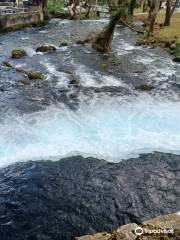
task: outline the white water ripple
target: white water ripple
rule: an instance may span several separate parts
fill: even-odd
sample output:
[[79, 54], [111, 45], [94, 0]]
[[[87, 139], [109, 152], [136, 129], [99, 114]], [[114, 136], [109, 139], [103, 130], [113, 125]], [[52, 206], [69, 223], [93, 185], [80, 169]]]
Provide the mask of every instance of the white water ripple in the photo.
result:
[[13, 118], [9, 116], [4, 123], [0, 125], [0, 160], [1, 166], [19, 161], [49, 159], [58, 159], [65, 156], [81, 154], [85, 156], [93, 156], [105, 159], [111, 161], [118, 161], [123, 158], [127, 158], [135, 156], [143, 152], [150, 152], [154, 150], [158, 150], [166, 152], [180, 152], [180, 102], [156, 101], [151, 98], [141, 96], [141, 98], [136, 99], [132, 99], [128, 102], [124, 102], [111, 99], [100, 103], [95, 103], [91, 105], [82, 105], [78, 111], [73, 111], [60, 107], [51, 107], [45, 111]]

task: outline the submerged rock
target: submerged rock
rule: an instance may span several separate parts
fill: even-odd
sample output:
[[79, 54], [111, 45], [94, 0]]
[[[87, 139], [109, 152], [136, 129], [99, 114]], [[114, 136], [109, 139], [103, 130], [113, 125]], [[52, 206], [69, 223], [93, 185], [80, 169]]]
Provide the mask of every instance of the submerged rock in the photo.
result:
[[14, 58], [18, 59], [23, 57], [26, 56], [27, 56], [27, 54], [25, 50], [21, 49], [13, 49], [11, 53], [11, 57]]
[[83, 45], [87, 42], [84, 40], [78, 40], [77, 39], [76, 44], [80, 44]]
[[27, 240], [31, 239], [42, 240], [69, 240], [75, 237], [105, 231], [111, 231], [122, 225], [133, 222], [137, 224], [156, 216], [167, 213], [176, 212], [180, 209], [179, 192], [180, 172], [180, 155], [175, 155], [156, 152], [152, 154], [143, 154], [139, 158], [122, 161], [118, 163], [112, 163], [94, 158], [72, 157], [63, 159], [59, 161], [31, 161], [14, 164], [0, 170], [0, 235], [2, 240]]
[[3, 61], [3, 65], [10, 68], [14, 68], [12, 64], [6, 61]]
[[68, 43], [66, 42], [61, 42], [60, 45], [60, 47], [63, 47], [68, 46]]
[[154, 86], [146, 84], [144, 84], [142, 85], [137, 86], [136, 85], [135, 90], [146, 91], [150, 91], [154, 89]]
[[24, 68], [17, 67], [19, 68], [15, 68], [17, 72], [23, 73], [24, 74], [30, 79], [43, 79], [43, 74], [41, 72], [35, 71], [29, 71], [22, 69]]
[[54, 45], [46, 43], [47, 44], [44, 44], [36, 48], [36, 52], [52, 52], [56, 51], [56, 47]]
[[179, 62], [180, 62], [180, 40], [176, 42], [176, 48], [174, 50], [174, 57], [175, 55], [174, 61]]
[[26, 85], [31, 85], [31, 81], [27, 79], [23, 79], [19, 81], [21, 84]]
[[71, 85], [76, 85], [76, 86], [80, 85], [80, 81], [76, 79], [72, 79], [69, 83]]

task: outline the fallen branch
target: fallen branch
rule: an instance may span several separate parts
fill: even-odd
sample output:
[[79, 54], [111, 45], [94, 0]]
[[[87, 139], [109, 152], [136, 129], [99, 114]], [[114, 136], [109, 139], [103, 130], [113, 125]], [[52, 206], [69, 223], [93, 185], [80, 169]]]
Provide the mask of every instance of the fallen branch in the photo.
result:
[[119, 20], [122, 24], [123, 25], [126, 27], [127, 27], [131, 30], [138, 33], [143, 34], [144, 34], [144, 31], [139, 30], [134, 28], [128, 24], [121, 18]]

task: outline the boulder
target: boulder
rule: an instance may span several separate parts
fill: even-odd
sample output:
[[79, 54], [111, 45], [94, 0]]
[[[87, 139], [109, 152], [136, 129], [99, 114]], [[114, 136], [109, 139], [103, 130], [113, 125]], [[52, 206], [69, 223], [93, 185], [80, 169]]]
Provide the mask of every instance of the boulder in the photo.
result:
[[44, 44], [36, 48], [36, 52], [52, 52], [56, 51], [56, 47], [54, 45], [46, 43], [47, 44]]
[[13, 49], [11, 53], [11, 57], [17, 59], [27, 56], [27, 54], [25, 50], [21, 49]]

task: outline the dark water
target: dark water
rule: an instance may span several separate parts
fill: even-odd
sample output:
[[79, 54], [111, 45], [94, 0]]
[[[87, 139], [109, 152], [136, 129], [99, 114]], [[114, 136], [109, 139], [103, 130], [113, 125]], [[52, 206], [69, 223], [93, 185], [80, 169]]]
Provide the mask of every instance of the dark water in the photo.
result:
[[[97, 21], [78, 21], [58, 20], [54, 19], [47, 25], [40, 28], [23, 30], [6, 34], [0, 36], [0, 63], [5, 60], [10, 62], [15, 66], [20, 66], [26, 69], [42, 71], [45, 76], [43, 80], [32, 80], [30, 87], [18, 83], [23, 77], [12, 69], [7, 68], [1, 65], [0, 78], [0, 161], [2, 165], [22, 160], [36, 159], [54, 159], [79, 153], [88, 156], [96, 156], [115, 161], [132, 156], [136, 156], [141, 152], [150, 152], [154, 150], [160, 150], [166, 152], [180, 152], [180, 105], [179, 98], [180, 76], [180, 65], [173, 62], [168, 54], [162, 50], [139, 47], [135, 46], [137, 35], [120, 26], [117, 27], [113, 41], [111, 54], [101, 54], [92, 49], [90, 44], [80, 45], [75, 44], [77, 40], [89, 37], [100, 31], [107, 22], [103, 20]], [[35, 52], [36, 47], [44, 43], [52, 43], [59, 49], [54, 53], [39, 54]], [[18, 60], [9, 59], [12, 48], [24, 48], [29, 56]], [[145, 83], [153, 85], [154, 89], [149, 92], [137, 91], [135, 87]], [[121, 64], [108, 64], [115, 56], [121, 59]], [[69, 84], [72, 79], [80, 81], [80, 85], [76, 87]], [[59, 44], [64, 41], [68, 42], [68, 47], [58, 48]]]

